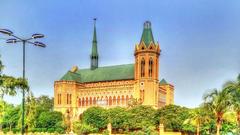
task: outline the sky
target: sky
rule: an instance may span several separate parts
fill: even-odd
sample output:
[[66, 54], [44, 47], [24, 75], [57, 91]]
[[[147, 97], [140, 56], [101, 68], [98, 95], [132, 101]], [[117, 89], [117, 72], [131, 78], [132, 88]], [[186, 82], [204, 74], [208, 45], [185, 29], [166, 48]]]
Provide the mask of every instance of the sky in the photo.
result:
[[[102, 66], [134, 63], [134, 47], [140, 40], [143, 28], [143, 23], [147, 20], [151, 21], [154, 39], [160, 43], [161, 50], [160, 63], [160, 79], [165, 78], [167, 81], [175, 86], [175, 104], [190, 107], [195, 107], [202, 103], [202, 98], [203, 94], [214, 88], [220, 89], [224, 83], [229, 80], [234, 80], [240, 72], [240, 0], [130, 0], [57, 0], [0, 0], [0, 28], [7, 28], [14, 32], [14, 34], [24, 38], [28, 38], [35, 33], [42, 33], [46, 38], [38, 40], [47, 44], [47, 48], [41, 48], [29, 45], [26, 48], [26, 77], [35, 96], [46, 95], [53, 96], [54, 82], [59, 79], [72, 67], [76, 65], [80, 68], [90, 68], [90, 59], [91, 45], [93, 33], [93, 18], [97, 18], [97, 25], [98, 51], [100, 56], [99, 65]], [[22, 48], [21, 44], [6, 44], [2, 38], [9, 38], [0, 34], [0, 51], [1, 59], [5, 67], [3, 73], [17, 77], [22, 77]], [[4, 97], [8, 102], [19, 104], [21, 101], [21, 93], [14, 97]]]

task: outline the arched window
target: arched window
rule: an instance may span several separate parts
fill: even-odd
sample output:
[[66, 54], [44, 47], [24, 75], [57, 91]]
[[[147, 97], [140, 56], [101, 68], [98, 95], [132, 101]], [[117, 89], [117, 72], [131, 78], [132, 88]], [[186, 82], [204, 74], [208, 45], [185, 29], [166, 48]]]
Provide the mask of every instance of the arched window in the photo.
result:
[[86, 99], [86, 106], [88, 106], [88, 96]]
[[90, 107], [92, 104], [92, 97], [90, 97], [89, 102]]
[[81, 107], [81, 98], [79, 98], [78, 102], [78, 106]]
[[144, 77], [145, 75], [145, 60], [143, 58], [141, 61], [141, 77]]
[[113, 105], [116, 105], [116, 97], [114, 95], [113, 100]]
[[122, 102], [122, 104], [123, 106], [125, 102], [124, 95], [122, 95], [122, 100], [121, 98]]
[[126, 99], [126, 103], [128, 106], [129, 97], [127, 94]]
[[117, 105], [120, 105], [120, 96], [118, 96], [117, 99]]
[[83, 103], [85, 102], [83, 97], [82, 99], [82, 106], [86, 105]]
[[153, 62], [152, 58], [150, 58], [149, 63], [149, 77], [152, 77], [153, 69]]
[[112, 97], [110, 95], [109, 100], [109, 106], [113, 105], [112, 104]]
[[96, 105], [96, 97], [94, 97], [93, 101], [93, 105]]
[[108, 97], [106, 95], [105, 99], [106, 107], [108, 104]]

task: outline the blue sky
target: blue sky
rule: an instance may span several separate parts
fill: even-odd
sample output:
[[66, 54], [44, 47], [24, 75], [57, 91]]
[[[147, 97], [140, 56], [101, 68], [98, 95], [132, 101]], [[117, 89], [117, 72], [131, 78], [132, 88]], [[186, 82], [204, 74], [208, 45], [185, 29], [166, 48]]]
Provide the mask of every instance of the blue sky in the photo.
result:
[[[15, 32], [16, 36], [27, 37], [36, 32], [45, 34], [46, 38], [40, 40], [48, 46], [44, 49], [31, 46], [27, 46], [26, 75], [28, 79], [32, 90], [36, 97], [43, 94], [53, 96], [53, 87], [54, 81], [59, 79], [63, 74], [73, 66], [76, 65], [80, 68], [88, 68], [90, 64], [89, 58], [90, 54], [93, 29], [93, 18], [98, 17], [97, 25], [98, 47], [100, 58], [100, 66], [134, 63], [133, 53], [135, 44], [139, 42], [142, 33], [144, 20], [151, 20], [155, 40], [161, 44], [162, 53], [160, 57], [160, 78], [164, 78], [169, 82], [175, 85], [175, 104], [193, 107], [199, 105], [202, 101], [202, 95], [207, 91], [214, 88], [220, 88], [225, 81], [235, 79], [240, 70], [240, 0], [200, 0], [196, 1], [184, 0], [113, 0], [73, 0], [69, 1], [61, 0], [0, 0], [0, 28], [8, 28]], [[4, 41], [0, 39], [0, 49], [1, 59], [6, 67], [3, 73], [19, 77], [22, 75], [22, 50], [21, 45], [7, 45]], [[7, 97], [6, 100], [13, 103], [20, 103], [21, 95], [15, 97]], [[6, 37], [0, 34], [0, 38], [6, 38]]]

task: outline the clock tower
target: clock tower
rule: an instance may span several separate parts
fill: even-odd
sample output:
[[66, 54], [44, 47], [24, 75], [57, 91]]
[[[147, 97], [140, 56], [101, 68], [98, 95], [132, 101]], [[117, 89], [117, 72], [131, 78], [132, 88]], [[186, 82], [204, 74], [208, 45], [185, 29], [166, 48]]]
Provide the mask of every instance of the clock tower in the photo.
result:
[[150, 105], [154, 107], [158, 107], [159, 78], [159, 62], [160, 48], [159, 43], [155, 43], [153, 36], [151, 26], [151, 21], [147, 21], [144, 23], [144, 27], [140, 43], [135, 46], [135, 53], [134, 51], [135, 59], [135, 86], [134, 84], [135, 89], [134, 93], [134, 97], [144, 105]]

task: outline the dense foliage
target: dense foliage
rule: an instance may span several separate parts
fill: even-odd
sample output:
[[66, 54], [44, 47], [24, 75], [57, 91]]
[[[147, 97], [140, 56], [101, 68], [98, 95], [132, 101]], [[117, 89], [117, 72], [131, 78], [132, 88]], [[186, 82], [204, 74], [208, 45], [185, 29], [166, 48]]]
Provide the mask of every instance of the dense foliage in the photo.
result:
[[[25, 129], [29, 132], [53, 132], [64, 133], [65, 131], [65, 127], [64, 123], [63, 116], [60, 112], [57, 112], [53, 111], [53, 99], [52, 99], [47, 96], [41, 96], [37, 98], [36, 98], [32, 96], [28, 96], [27, 99], [26, 108]], [[15, 132], [19, 132], [21, 127], [21, 109], [20, 105], [16, 106], [2, 102], [0, 106], [4, 107], [4, 113], [2, 118], [0, 118], [1, 120], [2, 128], [4, 132], [11, 131]]]

